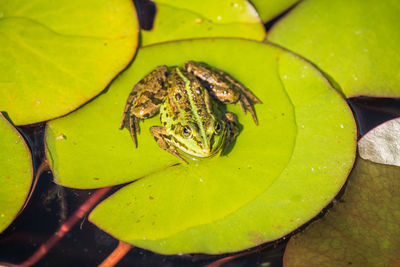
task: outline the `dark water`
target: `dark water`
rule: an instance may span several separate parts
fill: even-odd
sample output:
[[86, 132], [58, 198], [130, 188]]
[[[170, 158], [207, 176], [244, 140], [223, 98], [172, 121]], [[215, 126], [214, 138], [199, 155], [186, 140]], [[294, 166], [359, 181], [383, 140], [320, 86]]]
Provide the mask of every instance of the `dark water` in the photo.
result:
[[[64, 221], [92, 194], [93, 190], [80, 190], [65, 188], [56, 185], [52, 182], [53, 178], [51, 172], [46, 172], [41, 175], [30, 201], [24, 210], [13, 223], [0, 237], [0, 262], [19, 263], [26, 259], [57, 230]], [[36, 266], [55, 266], [59, 267], [80, 266], [97, 266], [110, 254], [119, 242], [100, 230], [85, 218], [82, 222], [77, 224], [46, 255]], [[400, 99], [359, 97], [349, 99], [348, 103], [352, 108], [358, 123], [360, 136], [364, 134], [369, 130], [381, 123], [390, 119], [400, 116]], [[134, 247], [120, 262], [117, 266], [203, 266], [225, 256], [192, 255], [164, 256], [140, 249]], [[287, 238], [258, 248], [253, 254], [241, 257], [224, 264], [223, 266], [264, 266], [268, 261], [271, 266], [282, 266], [282, 258]], [[26, 138], [32, 151], [35, 168], [44, 160], [44, 149], [43, 138], [45, 125], [43, 123], [30, 126], [17, 127]], [[140, 10], [141, 27], [151, 30], [155, 7], [144, 0], [138, 0], [134, 2]], [[269, 29], [279, 18], [267, 24], [265, 28]]]

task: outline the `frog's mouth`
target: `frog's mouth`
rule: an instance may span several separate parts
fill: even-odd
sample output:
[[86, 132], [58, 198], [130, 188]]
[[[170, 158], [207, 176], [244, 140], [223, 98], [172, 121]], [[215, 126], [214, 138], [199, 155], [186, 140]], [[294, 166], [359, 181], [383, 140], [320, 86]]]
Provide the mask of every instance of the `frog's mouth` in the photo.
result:
[[[224, 144], [225, 144], [227, 132], [225, 131], [222, 137], [219, 141], [218, 144], [214, 144], [214, 146], [208, 146], [210, 147], [209, 151], [208, 149], [203, 149], [203, 153], [189, 153], [179, 148], [178, 149], [180, 154], [185, 157], [194, 160], [198, 160], [215, 157], [216, 156], [221, 154], [222, 153]], [[213, 147], [213, 149], [210, 148]]]
[[212, 158], [218, 155], [222, 152], [222, 146], [221, 144], [220, 148], [206, 154], [206, 152], [203, 154], [199, 154], [193, 155], [195, 154], [190, 154], [186, 152], [179, 149], [179, 153], [183, 156], [190, 159], [197, 161], [204, 159], [211, 158]]

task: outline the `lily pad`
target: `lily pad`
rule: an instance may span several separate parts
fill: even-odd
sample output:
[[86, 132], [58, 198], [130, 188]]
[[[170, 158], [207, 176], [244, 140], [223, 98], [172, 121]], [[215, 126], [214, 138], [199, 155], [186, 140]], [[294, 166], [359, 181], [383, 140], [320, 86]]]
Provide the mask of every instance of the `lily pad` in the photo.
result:
[[300, 1], [298, 0], [267, 0], [269, 1], [261, 0], [250, 0], [250, 1], [254, 6], [263, 22], [266, 22], [272, 19], [277, 16], [281, 13], [289, 8], [296, 3]]
[[344, 196], [327, 213], [324, 217], [311, 225], [303, 232], [291, 238], [287, 246], [284, 257], [284, 266], [290, 266], [398, 266], [400, 262], [399, 251], [400, 243], [399, 239], [400, 231], [399, 221], [400, 217], [400, 167], [394, 166], [382, 165], [358, 158], [353, 171], [349, 179]]
[[367, 159], [377, 163], [388, 164], [398, 166], [400, 166], [400, 118], [398, 118], [386, 122], [376, 127], [363, 136], [358, 143], [358, 146], [360, 155], [363, 159]]
[[400, 21], [398, 17], [400, 10], [400, 1], [394, 0], [381, 1], [375, 0], [333, 1], [327, 0], [308, 0], [300, 3], [286, 16], [274, 26], [268, 35], [268, 39], [301, 55], [310, 60], [331, 77], [341, 88], [344, 94], [348, 97], [363, 95], [395, 97], [400, 97], [400, 58], [398, 54], [400, 47]]
[[23, 138], [13, 126], [0, 114], [0, 197], [0, 233], [14, 220], [24, 203], [29, 193], [33, 177], [33, 169], [30, 151]]
[[[130, 181], [142, 177], [146, 177], [126, 187], [96, 208], [89, 218], [101, 228], [120, 239], [138, 246], [166, 254], [192, 252], [217, 253], [239, 250], [282, 237], [313, 217], [333, 198], [345, 181], [354, 159], [356, 131], [352, 113], [344, 100], [312, 65], [285, 50], [271, 45], [251, 41], [228, 39], [204, 39], [168, 43], [140, 49], [131, 67], [118, 77], [105, 94], [68, 116], [49, 122], [46, 136], [47, 154], [53, 169], [56, 182], [67, 186], [85, 188], [102, 186]], [[260, 126], [255, 125], [250, 115], [244, 115], [236, 105], [227, 108], [237, 114], [239, 122], [243, 127], [231, 151], [225, 156], [182, 165], [173, 155], [160, 149], [147, 130], [152, 125], [159, 125], [158, 117], [146, 120], [141, 126], [142, 131], [138, 138], [138, 149], [134, 147], [128, 131], [118, 129], [127, 96], [135, 83], [158, 65], [181, 65], [188, 60], [203, 61], [232, 75], [249, 88], [263, 103], [255, 106]]]
[[156, 6], [156, 13], [152, 30], [148, 31], [142, 31], [142, 45], [146, 45], [174, 40], [209, 37], [238, 37], [262, 41], [265, 37], [265, 31], [261, 21], [253, 6], [247, 0], [221, 0], [217, 1], [211, 0], [193, 0], [189, 1], [183, 0], [155, 0]]
[[90, 0], [86, 1], [74, 0], [53, 1], [47, 0], [36, 0], [28, 1], [16, 0], [14, 1], [1, 1], [0, 6], [0, 92], [2, 96], [0, 100], [0, 110], [6, 111], [14, 123], [18, 125], [38, 122], [61, 116], [79, 107], [101, 92], [108, 84], [131, 60], [136, 50], [138, 37], [138, 25], [134, 6], [131, 0], [118, 0], [114, 1], [100, 0]]

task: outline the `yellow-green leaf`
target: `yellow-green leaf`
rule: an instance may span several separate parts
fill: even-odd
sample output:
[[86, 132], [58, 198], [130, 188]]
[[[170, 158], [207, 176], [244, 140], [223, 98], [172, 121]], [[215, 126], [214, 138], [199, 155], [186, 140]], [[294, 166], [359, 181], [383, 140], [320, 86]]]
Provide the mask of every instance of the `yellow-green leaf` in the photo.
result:
[[[314, 67], [300, 58], [273, 45], [235, 39], [203, 39], [155, 45], [140, 49], [133, 65], [117, 78], [108, 91], [77, 111], [65, 117], [49, 122], [46, 135], [47, 151], [57, 183], [80, 188], [96, 187], [125, 182], [146, 176], [142, 179], [126, 187], [96, 208], [90, 217], [97, 225], [118, 238], [136, 245], [162, 253], [177, 253], [194, 252], [217, 253], [239, 250], [278, 238], [292, 231], [317, 214], [334, 196], [342, 186], [353, 163], [356, 131], [351, 111], [343, 99]], [[172, 155], [160, 149], [148, 131], [150, 126], [159, 124], [158, 115], [141, 123], [141, 133], [138, 137], [138, 149], [134, 148], [128, 130], [118, 130], [126, 99], [134, 84], [158, 65], [182, 65], [187, 59], [206, 62], [231, 74], [254, 92], [264, 102], [255, 106], [260, 126], [255, 125], [250, 115], [244, 115], [238, 106], [229, 106], [228, 109], [236, 113], [243, 128], [232, 149], [226, 156], [165, 168], [180, 162]]]
[[274, 26], [268, 36], [269, 40], [287, 48], [309, 59], [330, 76], [336, 82], [347, 97], [362, 95], [400, 97], [400, 59], [398, 51], [400, 50], [400, 21], [398, 17], [400, 10], [400, 0], [355, 0], [351, 1], [339, 0], [307, 0], [300, 3], [286, 16]]
[[29, 193], [32, 181], [33, 171], [31, 156], [30, 151], [23, 138], [13, 126], [0, 114], [0, 233], [14, 220], [24, 203]]
[[150, 31], [142, 31], [142, 45], [146, 45], [174, 40], [194, 38], [215, 37], [238, 37], [262, 41], [265, 36], [265, 31], [256, 11], [246, 0], [221, 0], [217, 1], [211, 0], [190, 0], [192, 1], [178, 0], [169, 1], [163, 0], [155, 0], [156, 6], [156, 12], [153, 27]]
[[75, 109], [88, 101], [103, 90], [107, 85], [131, 60], [136, 49], [138, 36], [138, 26], [134, 7], [131, 0], [89, 0], [85, 1], [75, 0], [61, 1], [39, 0], [26, 1], [22, 0], [0, 1], [0, 92], [2, 96], [0, 100], [0, 111], [6, 111], [15, 124], [29, 124], [61, 116]]

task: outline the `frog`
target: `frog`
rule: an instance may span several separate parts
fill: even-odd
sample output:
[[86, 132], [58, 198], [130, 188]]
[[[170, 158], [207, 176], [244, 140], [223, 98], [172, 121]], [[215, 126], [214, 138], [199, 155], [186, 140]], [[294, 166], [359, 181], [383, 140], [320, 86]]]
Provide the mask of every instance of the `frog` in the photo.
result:
[[186, 159], [197, 160], [212, 157], [218, 154], [223, 155], [239, 134], [239, 125], [236, 114], [224, 110], [224, 104], [239, 104], [244, 113], [249, 112], [257, 126], [259, 124], [254, 109], [254, 104], [261, 104], [260, 100], [248, 89], [230, 75], [221, 70], [202, 62], [190, 60], [184, 63], [183, 67], [175, 66], [169, 67], [165, 65], [158, 66], [134, 85], [127, 99], [119, 129], [128, 128], [135, 147], [138, 147], [137, 136], [140, 132], [139, 122], [154, 116], [159, 112], [161, 126], [153, 126], [149, 129], [151, 134], [160, 147], [175, 156], [183, 162], [188, 163]]

